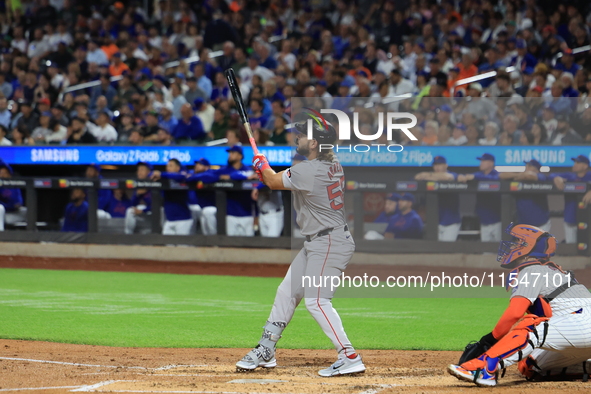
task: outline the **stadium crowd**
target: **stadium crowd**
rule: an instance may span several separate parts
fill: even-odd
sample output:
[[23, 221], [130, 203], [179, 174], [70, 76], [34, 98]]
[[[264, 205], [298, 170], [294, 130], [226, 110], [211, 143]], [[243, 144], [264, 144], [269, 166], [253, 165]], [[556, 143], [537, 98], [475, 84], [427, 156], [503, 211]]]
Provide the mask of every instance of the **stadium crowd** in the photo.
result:
[[[237, 71], [258, 144], [288, 144], [292, 97], [320, 98], [319, 106], [351, 110], [373, 100], [378, 108], [410, 109], [421, 119], [413, 131], [418, 141], [409, 141], [405, 135], [393, 135], [393, 142], [404, 144], [481, 145], [577, 144], [591, 141], [590, 127], [591, 58], [588, 53], [591, 19], [588, 1], [552, 2], [547, 0], [387, 1], [350, 1], [236, 0], [186, 1], [156, 0], [145, 9], [137, 2], [118, 1], [37, 0], [3, 2], [0, 9], [0, 144], [169, 144], [200, 143], [227, 138], [230, 147], [246, 139], [232, 105], [223, 71], [230, 67]], [[462, 85], [458, 81], [493, 71], [493, 77]], [[384, 106], [383, 100], [406, 94], [412, 98]], [[366, 119], [366, 128], [375, 127], [375, 117]]]

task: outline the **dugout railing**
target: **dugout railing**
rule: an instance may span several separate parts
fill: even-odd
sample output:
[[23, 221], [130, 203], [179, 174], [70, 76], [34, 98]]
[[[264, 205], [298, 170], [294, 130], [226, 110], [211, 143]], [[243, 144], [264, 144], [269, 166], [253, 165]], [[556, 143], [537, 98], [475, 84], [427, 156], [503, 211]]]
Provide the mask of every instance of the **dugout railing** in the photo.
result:
[[[0, 180], [0, 187], [25, 189], [27, 212], [26, 231], [10, 231], [0, 232], [0, 242], [45, 242], [158, 245], [178, 244], [194, 246], [245, 247], [268, 248], [291, 248], [303, 244], [303, 239], [292, 235], [292, 209], [284, 209], [284, 228], [282, 236], [278, 238], [252, 237], [226, 237], [227, 196], [229, 192], [250, 191], [257, 186], [258, 181], [222, 181], [210, 184], [194, 183], [183, 184], [164, 179], [156, 181], [129, 179], [101, 179], [91, 180], [83, 178], [21, 177]], [[346, 185], [346, 200], [352, 219], [350, 223], [357, 245], [357, 251], [384, 253], [496, 253], [498, 243], [459, 241], [454, 243], [437, 241], [438, 221], [438, 193], [460, 193], [464, 194], [487, 193], [501, 197], [502, 221], [504, 226], [514, 220], [515, 208], [514, 198], [520, 194], [575, 194], [580, 202], [577, 211], [578, 232], [576, 244], [561, 245], [559, 254], [590, 256], [591, 234], [589, 227], [591, 220], [591, 206], [585, 206], [581, 201], [585, 193], [591, 189], [591, 185], [584, 182], [566, 182], [564, 190], [558, 190], [552, 182], [485, 181], [457, 182], [411, 181], [394, 180], [382, 183], [347, 180]], [[399, 240], [369, 241], [362, 239], [365, 232], [365, 213], [363, 199], [364, 193], [384, 193], [393, 191], [411, 193], [424, 200], [426, 221], [423, 240]], [[161, 235], [161, 224], [162, 190], [209, 190], [215, 192], [217, 212], [217, 236], [192, 235], [188, 236]], [[97, 190], [102, 189], [115, 189], [132, 190], [137, 188], [151, 189], [152, 197], [151, 234], [111, 234], [98, 232], [98, 203]], [[40, 231], [37, 227], [39, 193], [44, 189], [68, 189], [83, 188], [87, 191], [87, 198], [89, 206], [88, 233], [68, 233], [52, 231]], [[282, 193], [284, 207], [291, 207], [291, 193]]]

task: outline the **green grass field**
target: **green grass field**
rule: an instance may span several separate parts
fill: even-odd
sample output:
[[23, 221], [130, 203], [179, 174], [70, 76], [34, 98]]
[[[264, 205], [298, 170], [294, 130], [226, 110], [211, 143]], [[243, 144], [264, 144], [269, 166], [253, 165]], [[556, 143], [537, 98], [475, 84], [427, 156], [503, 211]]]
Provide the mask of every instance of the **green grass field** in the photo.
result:
[[[84, 344], [139, 347], [250, 347], [256, 344], [269, 312], [280, 279], [243, 277], [43, 270], [0, 269], [0, 338], [36, 340]], [[499, 298], [336, 298], [333, 303], [341, 315], [350, 338], [356, 347], [362, 349], [405, 349], [460, 350], [471, 339], [476, 339], [490, 331], [507, 304], [508, 294], [498, 291]], [[300, 348], [327, 349], [333, 346], [301, 304], [279, 345], [284, 348]]]

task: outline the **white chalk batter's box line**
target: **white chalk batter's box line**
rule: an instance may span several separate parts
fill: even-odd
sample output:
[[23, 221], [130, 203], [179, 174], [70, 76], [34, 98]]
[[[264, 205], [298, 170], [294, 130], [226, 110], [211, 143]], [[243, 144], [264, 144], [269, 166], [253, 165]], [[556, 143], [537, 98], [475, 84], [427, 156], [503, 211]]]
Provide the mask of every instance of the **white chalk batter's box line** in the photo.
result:
[[[78, 386], [70, 392], [110, 392], [133, 393], [181, 393], [204, 394], [243, 394], [243, 391], [203, 391], [181, 390], [115, 390], [105, 387], [112, 384], [125, 382], [132, 383], [143, 382], [145, 381], [131, 380], [111, 380], [97, 383], [97, 384], [78, 387]], [[374, 384], [375, 388], [369, 389], [359, 393], [360, 394], [376, 394], [388, 388], [391, 388], [397, 386], [405, 386], [407, 385], [391, 384]], [[271, 383], [278, 383], [278, 380], [266, 379], [237, 379], [239, 380], [227, 382], [228, 383], [251, 383], [250, 380], [259, 384], [267, 380]], [[262, 392], [249, 392], [249, 394], [298, 394], [296, 393], [284, 393]], [[323, 385], [343, 385], [338, 383], [320, 383]], [[299, 383], [289, 382], [292, 384], [301, 384], [305, 385], [316, 384], [314, 383]]]
[[126, 366], [118, 365], [120, 366], [106, 365], [99, 365], [78, 363], [64, 362], [58, 361], [44, 360], [30, 359], [22, 358], [4, 357], [0, 357], [0, 360], [19, 361], [31, 362], [52, 364], [65, 365], [77, 366], [99, 368], [120, 368], [133, 369], [150, 370], [150, 368], [134, 366]]

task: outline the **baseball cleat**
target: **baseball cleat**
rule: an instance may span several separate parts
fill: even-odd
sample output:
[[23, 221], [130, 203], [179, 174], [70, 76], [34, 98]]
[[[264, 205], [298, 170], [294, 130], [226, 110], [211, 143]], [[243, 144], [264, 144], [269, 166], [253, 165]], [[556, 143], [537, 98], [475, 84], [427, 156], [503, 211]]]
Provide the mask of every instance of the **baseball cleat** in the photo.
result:
[[461, 380], [474, 383], [478, 386], [485, 387], [496, 386], [497, 382], [497, 378], [496, 374], [491, 374], [484, 370], [470, 371], [458, 365], [450, 364], [447, 368], [448, 373], [453, 376]]
[[272, 368], [277, 366], [277, 364], [273, 350], [259, 344], [246, 355], [238, 362], [236, 364], [236, 372], [247, 372], [255, 370], [257, 367], [268, 368]]
[[351, 359], [343, 355], [338, 358], [336, 362], [329, 367], [318, 372], [320, 376], [327, 377], [349, 374], [362, 373], [366, 370], [366, 368], [362, 360], [361, 356], [357, 354], [353, 359]]

